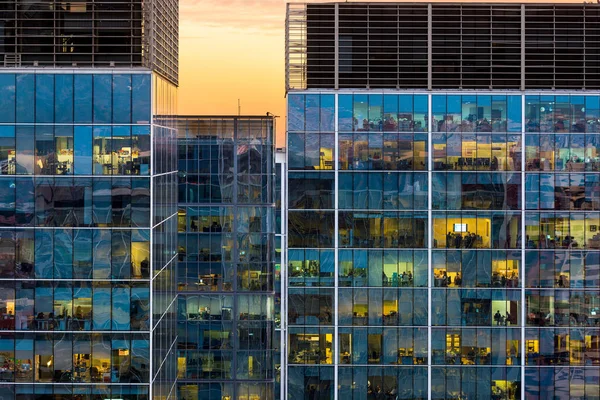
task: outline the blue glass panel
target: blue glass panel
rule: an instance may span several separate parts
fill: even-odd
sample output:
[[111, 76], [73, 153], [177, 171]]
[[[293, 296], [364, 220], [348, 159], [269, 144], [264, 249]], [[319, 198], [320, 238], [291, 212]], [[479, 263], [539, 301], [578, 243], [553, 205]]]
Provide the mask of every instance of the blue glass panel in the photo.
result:
[[446, 112], [446, 96], [444, 95], [433, 95], [432, 98], [432, 112], [435, 114], [445, 114]]
[[92, 145], [92, 126], [74, 126], [74, 173], [77, 175], [92, 175], [92, 154], [93, 150]]
[[54, 75], [42, 74], [38, 74], [36, 77], [36, 95], [35, 104], [36, 122], [41, 123], [50, 123], [54, 122]]
[[56, 101], [55, 106], [55, 121], [58, 123], [66, 123], [73, 122], [73, 104], [74, 100], [73, 75], [69, 74], [57, 74], [55, 77], [55, 97]]
[[412, 113], [413, 111], [413, 95], [404, 95], [404, 94], [399, 96], [399, 112], [402, 113]]
[[16, 174], [34, 174], [34, 130], [33, 126], [17, 126], [16, 133]]
[[16, 101], [16, 122], [25, 123], [34, 123], [34, 117], [35, 107], [31, 106], [35, 103], [35, 75], [31, 74], [18, 74], [16, 77], [17, 94]]
[[93, 171], [94, 175], [111, 175], [112, 171], [111, 142], [111, 138], [112, 134], [110, 126], [95, 126], [93, 129]]
[[321, 124], [320, 130], [324, 132], [330, 132], [334, 130], [334, 113], [335, 99], [334, 95], [321, 95]]
[[150, 183], [149, 179], [132, 179], [131, 218], [131, 222], [133, 226], [148, 226], [150, 222]]
[[507, 98], [507, 119], [508, 117], [507, 130], [510, 132], [521, 132], [522, 120], [522, 100], [521, 96], [513, 96], [509, 95]]
[[112, 105], [113, 109], [113, 123], [123, 123], [127, 124], [131, 123], [131, 114], [132, 106], [131, 102], [132, 98], [132, 79], [130, 74], [118, 74], [113, 76], [113, 101]]
[[448, 95], [447, 98], [447, 112], [450, 113], [461, 113], [461, 96], [457, 95]]
[[93, 76], [90, 74], [79, 74], [74, 76], [74, 119], [76, 123], [92, 123], [92, 97], [93, 89], [92, 80]]
[[54, 133], [53, 126], [45, 125], [37, 125], [35, 129], [35, 170], [36, 174], [49, 175], [53, 175], [55, 171], [55, 156]]
[[14, 178], [0, 178], [0, 226], [14, 226], [15, 220], [15, 182]]
[[92, 265], [93, 251], [92, 230], [79, 230], [75, 229], [73, 236], [73, 259], [74, 269], [73, 274], [75, 278], [83, 278], [88, 279], [92, 278]]
[[600, 98], [599, 96], [586, 96], [585, 99], [585, 104], [586, 108], [593, 109], [599, 109], [600, 107], [600, 102], [599, 104]]
[[426, 132], [428, 128], [427, 118], [428, 112], [428, 95], [414, 95], [414, 132]]
[[306, 131], [318, 131], [320, 122], [319, 95], [306, 95]]
[[129, 288], [121, 287], [112, 288], [112, 330], [130, 330], [130, 293]]
[[149, 315], [149, 291], [147, 287], [135, 287], [131, 289], [131, 326], [132, 330], [145, 330], [149, 329], [148, 323]]
[[352, 95], [338, 95], [338, 130], [341, 132], [348, 132], [352, 131], [353, 127], [352, 111], [353, 107], [353, 100]]
[[111, 103], [112, 95], [112, 75], [102, 75], [98, 74], [93, 76], [93, 120], [97, 123], [110, 123], [112, 115]]
[[95, 287], [93, 293], [93, 330], [111, 330], [111, 288], [105, 288]]
[[141, 74], [139, 75], [132, 75], [132, 86], [133, 90], [132, 95], [132, 123], [149, 123], [151, 118], [151, 74]]
[[19, 226], [33, 226], [33, 221], [35, 205], [35, 193], [33, 177], [25, 177], [23, 178], [17, 178], [16, 195], [16, 224]]
[[55, 241], [54, 246], [54, 278], [61, 279], [68, 279], [72, 278], [73, 260], [73, 247], [71, 230], [56, 230], [54, 238]]
[[14, 142], [15, 134], [15, 128], [14, 126], [6, 125], [2, 125], [4, 126], [0, 126], [0, 141], [4, 138], [12, 138]]
[[368, 113], [369, 125], [369, 130], [374, 131], [382, 131], [383, 127], [382, 119], [383, 111], [383, 96], [378, 94], [379, 95], [369, 95], [369, 109]]
[[35, 278], [53, 278], [53, 230], [35, 230]]
[[[96, 178], [93, 183], [93, 222], [98, 226], [109, 226], [112, 222], [111, 182], [110, 178], [106, 179]], [[110, 263], [110, 256], [108, 260]], [[110, 245], [110, 238], [109, 243]]]
[[0, 74], [0, 123], [8, 123], [15, 122], [16, 93], [15, 76], [14, 74]]
[[369, 128], [368, 123], [368, 95], [364, 94], [355, 94], [353, 100], [353, 120], [354, 130], [361, 131], [368, 131]]
[[132, 158], [134, 170], [131, 174], [138, 175], [148, 175], [150, 170], [150, 126], [132, 126]]
[[111, 234], [110, 230], [94, 230], [93, 235], [93, 279], [107, 279], [110, 277], [111, 267]]
[[288, 131], [303, 131], [304, 129], [305, 112], [304, 107], [304, 95], [289, 94], [288, 97]]
[[[398, 127], [397, 119], [398, 117], [398, 105], [399, 95], [384, 95], [384, 108], [383, 112], [384, 128], [385, 131], [397, 131]], [[411, 99], [411, 115], [412, 113], [412, 97]]]
[[304, 134], [300, 133], [290, 133], [288, 136], [288, 151], [289, 169], [304, 169], [304, 151]]

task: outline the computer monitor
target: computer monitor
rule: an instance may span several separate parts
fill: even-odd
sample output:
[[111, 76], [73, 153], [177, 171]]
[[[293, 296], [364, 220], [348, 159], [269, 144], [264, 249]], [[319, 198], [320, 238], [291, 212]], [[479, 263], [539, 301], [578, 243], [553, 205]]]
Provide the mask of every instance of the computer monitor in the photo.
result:
[[468, 225], [466, 224], [454, 224], [454, 229], [453, 227], [454, 232], [467, 232]]

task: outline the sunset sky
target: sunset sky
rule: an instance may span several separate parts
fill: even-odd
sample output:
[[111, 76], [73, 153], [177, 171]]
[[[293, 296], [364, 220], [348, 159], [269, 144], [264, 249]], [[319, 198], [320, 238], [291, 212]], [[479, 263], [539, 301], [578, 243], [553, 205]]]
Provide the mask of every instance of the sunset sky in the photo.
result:
[[[284, 70], [285, 52], [285, 0], [180, 0], [180, 71], [179, 114], [215, 115], [238, 114], [238, 97], [241, 102], [241, 113], [263, 115], [268, 111], [278, 116], [278, 147], [284, 146], [285, 108]], [[577, 0], [564, 0], [561, 2], [581, 2]]]
[[285, 122], [284, 57], [285, 0], [180, 0], [180, 69], [179, 114], [221, 115], [238, 113], [238, 97], [241, 103], [241, 113], [263, 115], [268, 111], [278, 116], [278, 146], [284, 146], [282, 142]]

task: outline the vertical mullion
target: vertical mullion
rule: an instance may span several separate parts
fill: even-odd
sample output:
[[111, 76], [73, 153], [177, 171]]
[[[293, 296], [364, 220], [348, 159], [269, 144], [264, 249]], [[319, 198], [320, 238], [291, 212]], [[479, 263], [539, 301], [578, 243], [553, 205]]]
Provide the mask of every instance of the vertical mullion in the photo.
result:
[[[334, 400], [338, 400], [338, 394], [339, 380], [338, 376], [339, 352], [339, 330], [338, 325], [339, 303], [339, 262], [338, 258], [339, 252], [339, 214], [338, 210], [339, 198], [339, 182], [338, 178], [339, 170], [338, 164], [339, 156], [338, 136], [339, 132], [338, 121], [338, 92], [334, 97], [334, 174], [334, 252], [334, 310], [337, 311], [333, 313], [334, 321], [334, 337], [333, 341], [334, 345], [333, 357], [334, 373]], [[337, 15], [337, 3], [336, 5], [336, 17]]]
[[[427, 364], [428, 398], [431, 399], [432, 395], [432, 319], [432, 255], [433, 233], [432, 206], [433, 193], [432, 192], [432, 168], [433, 164], [432, 149], [433, 149], [432, 142], [432, 95], [428, 93], [428, 116], [427, 127], [428, 131], [427, 152], [427, 157], [428, 191], [428, 223], [429, 231], [427, 248], [428, 258], [427, 278], [428, 298], [428, 321], [427, 328], [428, 332], [427, 343]], [[431, 10], [431, 3], [428, 8]]]
[[526, 318], [525, 295], [525, 275], [526, 259], [525, 255], [526, 243], [526, 237], [525, 233], [526, 225], [525, 216], [526, 218], [525, 210], [526, 192], [525, 185], [526, 181], [525, 172], [525, 126], [524, 122], [525, 110], [525, 94], [521, 94], [521, 148], [521, 164], [520, 168], [521, 172], [521, 255], [521, 271], [519, 271], [521, 279], [521, 315], [522, 315], [520, 328], [521, 340], [521, 398], [525, 399], [525, 362], [526, 358], [525, 349], [525, 322]]

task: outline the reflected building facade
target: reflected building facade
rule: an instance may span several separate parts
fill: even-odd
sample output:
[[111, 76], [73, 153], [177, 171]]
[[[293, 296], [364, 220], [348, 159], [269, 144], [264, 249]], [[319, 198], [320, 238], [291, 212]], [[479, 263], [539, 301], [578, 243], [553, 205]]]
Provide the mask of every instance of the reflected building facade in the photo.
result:
[[[353, 399], [550, 398], [599, 398], [600, 372], [600, 266], [598, 180], [600, 162], [599, 51], [599, 5], [391, 4], [328, 4], [288, 5], [287, 246], [287, 335], [285, 391], [287, 398]], [[548, 17], [577, 27], [579, 34], [563, 36], [566, 28], [559, 24], [547, 26]], [[533, 39], [550, 35], [560, 38], [550, 50]], [[567, 42], [578, 50], [564, 50]]]
[[178, 244], [179, 254], [177, 284], [179, 296], [177, 322], [178, 339], [177, 356], [179, 398], [188, 400], [213, 399], [274, 399], [275, 316], [274, 273], [276, 258], [274, 118], [268, 116], [214, 117], [180, 116], [176, 119], [178, 128], [179, 174]]
[[[0, 334], [0, 396], [7, 399], [166, 399], [175, 397], [176, 365], [176, 297], [175, 284], [177, 211], [176, 134], [171, 118], [176, 112], [177, 60], [177, 19], [165, 18], [153, 25], [156, 8], [147, 11], [141, 2], [126, 3], [127, 23], [115, 19], [119, 6], [105, 2], [73, 2], [61, 4], [2, 1], [0, 7], [0, 56], [3, 60], [0, 76], [0, 307], [2, 326]], [[160, 57], [161, 33], [156, 32], [164, 22], [176, 33]], [[144, 41], [121, 52], [121, 44], [133, 41], [133, 30], [146, 38], [157, 37], [144, 52]], [[159, 67], [166, 63], [172, 68], [168, 71]], [[170, 11], [177, 13], [177, 2]]]

